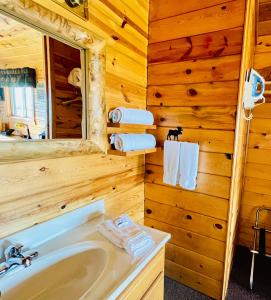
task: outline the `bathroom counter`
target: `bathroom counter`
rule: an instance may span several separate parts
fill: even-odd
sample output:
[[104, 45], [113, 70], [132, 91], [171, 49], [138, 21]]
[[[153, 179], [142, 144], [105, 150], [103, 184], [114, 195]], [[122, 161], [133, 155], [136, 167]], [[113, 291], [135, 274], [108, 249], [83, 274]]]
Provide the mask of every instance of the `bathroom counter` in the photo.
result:
[[[62, 249], [68, 249], [73, 245], [78, 245], [91, 244], [93, 248], [103, 248], [106, 257], [103, 270], [87, 290], [86, 287], [79, 298], [84, 299], [98, 300], [105, 299], [131, 299], [125, 295], [135, 281], [148, 269], [152, 264], [160, 258], [159, 263], [162, 267], [162, 275], [163, 277], [164, 259], [164, 246], [170, 238], [169, 234], [150, 228], [142, 226], [154, 239], [155, 245], [143, 256], [138, 259], [133, 259], [122, 249], [115, 246], [97, 231], [97, 226], [107, 218], [105, 214], [100, 214], [87, 220], [86, 222], [79, 224], [85, 218], [79, 215], [77, 209], [77, 217], [73, 212], [66, 215], [28, 229], [9, 238], [9, 242], [22, 244], [30, 251], [38, 251], [39, 255], [37, 259], [33, 260], [33, 264], [27, 268], [21, 266], [3, 276], [0, 277], [0, 288], [2, 295], [2, 299], [14, 299], [15, 295], [15, 290], [18, 294], [18, 286], [27, 285], [27, 281], [42, 272], [41, 268], [35, 272], [35, 266], [43, 264], [43, 270], [48, 267], [46, 260], [49, 262], [50, 254], [58, 252]], [[85, 266], [88, 262], [82, 258], [76, 266], [70, 267], [78, 269], [77, 274], [69, 278], [70, 283], [74, 282], [77, 286], [81, 284], [80, 280], [86, 280], [88, 270]], [[54, 299], [49, 297], [40, 298], [40, 294], [31, 299]], [[74, 296], [67, 295], [65, 299], [75, 300]], [[20, 298], [21, 300], [26, 299], [30, 295]], [[0, 249], [2, 244], [7, 241], [0, 241]], [[92, 266], [91, 273], [95, 272]], [[67, 224], [71, 228], [66, 228]], [[20, 291], [20, 295], [25, 294]]]

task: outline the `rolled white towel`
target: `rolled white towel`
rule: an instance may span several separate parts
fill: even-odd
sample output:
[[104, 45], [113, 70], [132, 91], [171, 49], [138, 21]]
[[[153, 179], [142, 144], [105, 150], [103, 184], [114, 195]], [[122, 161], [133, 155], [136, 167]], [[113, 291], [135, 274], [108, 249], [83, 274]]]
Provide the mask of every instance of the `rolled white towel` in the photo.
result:
[[68, 77], [68, 83], [76, 87], [81, 87], [81, 69], [79, 68], [76, 68], [72, 69]]
[[113, 123], [134, 124], [152, 125], [154, 123], [154, 119], [153, 115], [150, 111], [139, 109], [135, 109], [120, 107], [118, 107], [109, 113], [109, 119], [111, 119]]
[[155, 148], [156, 144], [156, 140], [154, 136], [150, 134], [112, 134], [110, 138], [111, 142], [109, 143], [114, 144], [116, 150], [122, 151], [124, 152], [136, 150], [143, 150], [148, 149]]

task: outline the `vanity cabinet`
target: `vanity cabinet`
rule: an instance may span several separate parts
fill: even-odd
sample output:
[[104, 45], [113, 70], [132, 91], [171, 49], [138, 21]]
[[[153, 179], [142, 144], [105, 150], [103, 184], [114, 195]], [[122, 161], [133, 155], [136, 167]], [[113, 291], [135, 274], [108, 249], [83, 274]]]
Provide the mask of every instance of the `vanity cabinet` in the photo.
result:
[[165, 250], [164, 246], [160, 251], [147, 265], [134, 280], [119, 297], [118, 300], [154, 300], [152, 299], [159, 300], [164, 300], [164, 270]]

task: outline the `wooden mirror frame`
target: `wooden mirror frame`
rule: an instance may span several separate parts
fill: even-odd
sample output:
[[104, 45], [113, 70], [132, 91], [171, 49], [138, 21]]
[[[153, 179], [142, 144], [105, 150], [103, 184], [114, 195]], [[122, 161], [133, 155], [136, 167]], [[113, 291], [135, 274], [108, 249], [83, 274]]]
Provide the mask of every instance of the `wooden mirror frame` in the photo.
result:
[[83, 49], [84, 55], [86, 75], [84, 79], [86, 88], [84, 92], [85, 96], [85, 106], [87, 129], [86, 127], [87, 136], [85, 140], [66, 139], [58, 140], [47, 140], [13, 141], [14, 142], [4, 141], [0, 142], [0, 162], [19, 160], [42, 158], [53, 158], [78, 154], [101, 153], [106, 153], [107, 149], [107, 141], [106, 130], [107, 124], [106, 120], [105, 87], [105, 41], [89, 31], [58, 14], [30, 0], [0, 0], [0, 13], [22, 22], [43, 32], [55, 38]]

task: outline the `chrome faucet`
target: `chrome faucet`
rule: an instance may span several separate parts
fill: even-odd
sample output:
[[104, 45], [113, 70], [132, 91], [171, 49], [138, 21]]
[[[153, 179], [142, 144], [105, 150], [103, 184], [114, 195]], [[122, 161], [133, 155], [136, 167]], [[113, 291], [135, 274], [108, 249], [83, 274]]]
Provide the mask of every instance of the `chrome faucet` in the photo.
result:
[[22, 266], [28, 267], [31, 265], [33, 258], [34, 258], [38, 256], [38, 252], [34, 252], [25, 256], [22, 252], [23, 245], [19, 244], [15, 244], [17, 245], [11, 245], [4, 250], [4, 253], [5, 261], [2, 267], [0, 267], [0, 275], [6, 274], [9, 270], [16, 267], [17, 266], [24, 265]]

